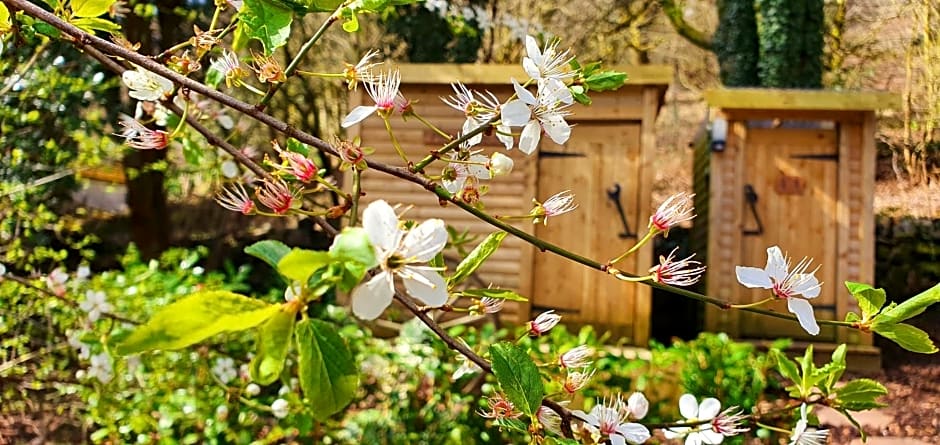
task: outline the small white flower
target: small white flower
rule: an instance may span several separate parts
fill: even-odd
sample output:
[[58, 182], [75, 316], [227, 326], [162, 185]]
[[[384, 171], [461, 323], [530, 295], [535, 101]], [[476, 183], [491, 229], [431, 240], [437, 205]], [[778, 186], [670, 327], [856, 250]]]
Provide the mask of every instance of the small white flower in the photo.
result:
[[89, 266], [83, 264], [79, 266], [76, 270], [76, 279], [81, 280], [85, 280], [90, 276], [91, 272]]
[[113, 370], [110, 356], [107, 353], [103, 352], [102, 353], [94, 355], [90, 357], [90, 365], [85, 375], [90, 378], [97, 378], [102, 383], [107, 383], [113, 379]]
[[229, 411], [228, 407], [225, 405], [219, 405], [216, 409], [215, 413], [217, 418], [222, 419], [223, 419], [227, 418]]
[[159, 101], [167, 97], [172, 93], [174, 86], [173, 82], [157, 74], [151, 72], [139, 66], [136, 71], [127, 70], [122, 75], [122, 79], [124, 83], [129, 89], [129, 96], [140, 101]]
[[381, 270], [367, 282], [361, 284], [353, 290], [351, 296], [353, 314], [362, 319], [371, 320], [377, 318], [391, 303], [394, 293], [394, 276], [400, 276], [407, 291], [411, 296], [434, 308], [443, 305], [448, 299], [447, 284], [435, 268], [416, 265], [431, 260], [444, 248], [448, 237], [443, 221], [439, 219], [428, 220], [408, 231], [400, 229], [400, 222], [393, 208], [381, 199], [370, 204], [363, 213], [363, 226], [374, 248]]
[[[486, 124], [495, 117], [500, 107], [500, 103], [497, 97], [492, 93], [487, 91], [483, 93], [471, 90], [461, 83], [457, 82], [452, 85], [455, 95], [440, 99], [447, 105], [465, 114], [466, 119], [462, 127], [462, 133], [466, 134]], [[483, 135], [480, 133], [468, 140], [469, 145], [473, 146], [479, 144], [482, 140]]]
[[80, 309], [87, 313], [89, 321], [94, 322], [98, 320], [102, 313], [106, 313], [112, 311], [112, 306], [108, 303], [106, 295], [103, 291], [92, 291], [90, 290], [86, 292], [86, 299], [79, 304]]
[[6, 274], [6, 266], [2, 263], [0, 263], [0, 276], [2, 276]]
[[272, 414], [278, 418], [285, 418], [289, 413], [289, 405], [287, 401], [279, 398], [274, 401], [271, 405]]
[[366, 83], [373, 82], [374, 78], [371, 71], [374, 67], [383, 63], [381, 61], [373, 63], [371, 60], [379, 55], [379, 51], [372, 49], [365, 54], [355, 66], [344, 62], [345, 67], [343, 72], [347, 85], [350, 90], [356, 89], [360, 81]]
[[216, 359], [211, 371], [221, 382], [227, 384], [232, 380], [237, 377], [238, 373], [233, 359], [229, 357], [221, 357]]
[[[667, 439], [673, 439], [685, 437], [685, 445], [719, 444], [723, 441], [724, 435], [712, 429], [710, 422], [693, 426], [668, 428], [663, 431]], [[690, 423], [713, 420], [720, 413], [720, 402], [714, 398], [705, 398], [700, 405], [692, 394], [684, 394], [679, 401], [680, 414]]]
[[245, 388], [245, 393], [249, 396], [251, 397], [256, 396], [261, 393], [260, 392], [261, 390], [260, 386], [254, 383], [249, 383]]
[[581, 368], [589, 366], [592, 362], [591, 358], [594, 352], [592, 349], [585, 345], [581, 345], [567, 351], [559, 356], [558, 362], [560, 367], [569, 369], [574, 368]]
[[596, 370], [591, 370], [585, 369], [581, 371], [571, 371], [570, 368], [566, 375], [565, 381], [563, 385], [563, 390], [569, 394], [573, 394], [585, 387], [596, 372]]
[[569, 104], [573, 103], [573, 97], [565, 84], [563, 80], [576, 76], [576, 72], [570, 69], [570, 62], [573, 58], [568, 50], [559, 52], [557, 48], [559, 43], [558, 39], [552, 39], [540, 50], [534, 37], [526, 36], [525, 42], [527, 54], [523, 59], [522, 63], [525, 71], [533, 79], [537, 80], [539, 89], [548, 89], [556, 92], [563, 103]]
[[797, 421], [794, 429], [791, 435], [789, 445], [824, 445], [827, 441], [829, 431], [826, 429], [819, 430], [808, 426], [807, 413], [807, 406], [804, 402], [801, 407], [801, 419]]
[[615, 399], [611, 399], [610, 403], [602, 402], [595, 405], [589, 414], [576, 410], [571, 413], [585, 422], [584, 427], [601, 440], [609, 440], [612, 445], [641, 444], [647, 441], [651, 436], [649, 431], [644, 425], [628, 422], [624, 412], [620, 409], [622, 402], [619, 396]]
[[573, 203], [575, 196], [569, 190], [565, 190], [554, 195], [549, 198], [543, 203], [533, 200], [535, 207], [530, 213], [533, 218], [534, 223], [541, 222], [546, 225], [548, 217], [558, 216], [572, 211], [578, 208], [578, 204]]
[[554, 310], [550, 310], [540, 314], [533, 320], [528, 323], [529, 334], [536, 337], [542, 335], [550, 330], [558, 324], [562, 317], [554, 313]]
[[533, 153], [538, 146], [543, 130], [556, 144], [563, 144], [570, 138], [571, 128], [564, 118], [571, 113], [566, 109], [570, 104], [563, 103], [566, 97], [562, 91], [568, 91], [566, 87], [550, 86], [538, 90], [538, 98], [520, 85], [516, 80], [511, 79], [518, 99], [509, 102], [501, 107], [501, 120], [503, 125], [512, 126], [524, 126], [518, 142], [520, 150], [527, 154]]
[[790, 271], [790, 259], [782, 253], [778, 246], [773, 246], [767, 249], [768, 259], [764, 269], [753, 267], [736, 266], [736, 273], [738, 281], [743, 285], [749, 288], [771, 289], [775, 297], [787, 300], [788, 310], [797, 317], [801, 326], [812, 335], [818, 335], [819, 327], [814, 317], [813, 308], [808, 299], [816, 298], [820, 293], [821, 284], [814, 275], [818, 267], [812, 271], [807, 273], [813, 260], [805, 257]]
[[463, 188], [468, 178], [472, 176], [481, 179], [491, 179], [491, 172], [487, 168], [490, 159], [485, 156], [480, 154], [473, 154], [466, 161], [454, 162], [449, 163], [444, 172], [441, 185], [453, 195]]
[[668, 257], [660, 256], [660, 264], [650, 269], [651, 277], [655, 282], [676, 286], [689, 286], [698, 282], [706, 268], [698, 261], [691, 260], [696, 255], [694, 254], [682, 260], [675, 260], [674, 256], [679, 247], [675, 247], [670, 253]]
[[663, 232], [667, 237], [669, 229], [683, 222], [693, 219], [696, 215], [693, 214], [694, 208], [693, 198], [695, 194], [688, 194], [681, 192], [671, 196], [662, 203], [650, 218], [648, 227], [652, 230], [657, 230]]
[[49, 290], [58, 296], [63, 296], [66, 291], [65, 285], [69, 278], [67, 273], [61, 268], [55, 268], [46, 278], [46, 283]]
[[170, 140], [169, 135], [166, 131], [150, 129], [135, 119], [128, 116], [122, 116], [119, 125], [123, 127], [123, 131], [116, 135], [125, 138], [125, 144], [132, 148], [144, 150], [156, 149], [157, 150], [166, 148]]
[[361, 105], [352, 110], [344, 119], [341, 125], [343, 128], [347, 128], [360, 122], [376, 112], [389, 113], [396, 108], [396, 102], [399, 96], [400, 78], [400, 74], [398, 70], [394, 70], [384, 74], [379, 74], [371, 82], [366, 82], [365, 87], [368, 93], [375, 103], [375, 106], [365, 106]]

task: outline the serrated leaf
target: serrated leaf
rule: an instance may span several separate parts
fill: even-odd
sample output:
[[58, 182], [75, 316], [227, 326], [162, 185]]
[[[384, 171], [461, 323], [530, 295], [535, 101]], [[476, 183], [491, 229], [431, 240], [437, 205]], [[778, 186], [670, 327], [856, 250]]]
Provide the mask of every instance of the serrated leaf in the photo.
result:
[[902, 322], [897, 324], [876, 324], [871, 328], [878, 334], [893, 341], [905, 349], [913, 352], [929, 354], [935, 353], [939, 350], [926, 332], [914, 326]]
[[492, 345], [489, 350], [491, 358], [493, 372], [508, 400], [524, 413], [530, 416], [534, 416], [540, 405], [544, 396], [544, 386], [537, 367], [528, 354], [518, 346], [507, 342], [503, 342]]
[[342, 261], [355, 261], [368, 268], [378, 265], [378, 261], [375, 255], [375, 251], [365, 230], [360, 227], [346, 227], [340, 234], [336, 236], [329, 250], [330, 254], [335, 258]]
[[477, 298], [482, 298], [486, 297], [514, 301], [520, 301], [524, 302], [529, 300], [527, 298], [513, 291], [505, 289], [470, 289], [468, 290], [461, 291], [461, 294]]
[[857, 300], [865, 320], [869, 319], [880, 311], [886, 300], [886, 292], [882, 289], [876, 289], [867, 284], [846, 281], [845, 286], [853, 297]]
[[886, 308], [875, 320], [876, 322], [889, 323], [897, 323], [909, 319], [922, 313], [929, 306], [936, 303], [940, 303], [940, 283], [921, 293], [895, 306]]
[[115, 349], [119, 355], [128, 355], [146, 351], [180, 349], [220, 333], [243, 330], [257, 326], [279, 311], [278, 305], [271, 305], [256, 299], [225, 291], [205, 291], [192, 294], [162, 308], [148, 321], [136, 329]]
[[97, 17], [107, 13], [111, 6], [116, 0], [72, 0], [70, 4], [71, 6], [73, 15], [77, 17]]
[[256, 353], [250, 362], [249, 371], [252, 381], [264, 385], [270, 384], [277, 380], [283, 369], [288, 351], [296, 317], [295, 306], [286, 304], [281, 306], [281, 309], [264, 323], [259, 331], [256, 347]]
[[292, 250], [282, 242], [274, 240], [263, 240], [255, 243], [243, 249], [245, 253], [260, 259], [276, 270], [281, 259]]
[[306, 398], [309, 399], [314, 418], [321, 421], [345, 408], [355, 395], [358, 385], [357, 369], [351, 352], [334, 325], [320, 320], [309, 319], [298, 322], [295, 331], [299, 357], [299, 375], [301, 387]]
[[241, 19], [239, 23], [248, 38], [259, 40], [262, 44], [265, 55], [270, 55], [278, 48], [286, 44], [289, 37], [293, 14], [290, 9], [267, 0], [244, 0], [240, 15]]
[[779, 350], [774, 349], [770, 351], [777, 364], [777, 370], [786, 378], [790, 380], [795, 384], [799, 384], [800, 380], [800, 375], [796, 363]]
[[826, 387], [827, 389], [831, 389], [839, 380], [843, 374], [846, 368], [846, 358], [847, 348], [846, 344], [840, 344], [840, 346], [835, 349], [832, 354], [830, 364], [828, 364], [829, 374], [827, 378]]
[[506, 236], [508, 232], [498, 231], [490, 234], [465, 257], [455, 269], [454, 273], [449, 279], [449, 285], [455, 285], [459, 284], [472, 275], [499, 247], [501, 243]]
[[853, 411], [858, 411], [887, 406], [876, 401], [876, 399], [887, 394], [887, 390], [883, 385], [876, 381], [870, 379], [862, 378], [847, 382], [845, 385], [835, 390], [836, 398], [842, 408]]
[[87, 32], [92, 34], [96, 31], [102, 31], [110, 34], [114, 34], [120, 31], [121, 26], [106, 19], [95, 17], [83, 17], [81, 18], [74, 19], [70, 22], [77, 27]]
[[311, 275], [316, 271], [330, 264], [333, 260], [332, 256], [327, 252], [295, 248], [281, 258], [277, 265], [278, 272], [291, 280], [306, 283]]
[[846, 314], [845, 321], [848, 322], [856, 322], [861, 320], [861, 317], [857, 314], [853, 312], [847, 312]]
[[624, 85], [627, 79], [627, 75], [625, 73], [612, 71], [602, 71], [604, 72], [595, 73], [588, 76], [584, 79], [584, 83], [587, 88], [592, 91], [602, 91], [615, 90]]

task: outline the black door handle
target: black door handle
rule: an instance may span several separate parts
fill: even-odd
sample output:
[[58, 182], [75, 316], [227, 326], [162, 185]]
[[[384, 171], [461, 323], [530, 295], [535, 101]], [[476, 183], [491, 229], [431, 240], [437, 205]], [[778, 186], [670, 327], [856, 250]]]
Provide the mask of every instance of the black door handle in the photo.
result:
[[621, 201], [621, 187], [619, 183], [616, 183], [606, 191], [608, 199], [612, 201], [616, 207], [624, 230], [618, 234], [619, 237], [624, 239], [629, 238], [636, 238], [636, 234], [631, 232], [628, 223]]
[[756, 204], [758, 200], [758, 196], [754, 188], [751, 184], [745, 184], [744, 189], [744, 196], [756, 223], [757, 227], [756, 229], [742, 229], [742, 234], [758, 236], [763, 233], [763, 227], [761, 219], [760, 219], [756, 208]]

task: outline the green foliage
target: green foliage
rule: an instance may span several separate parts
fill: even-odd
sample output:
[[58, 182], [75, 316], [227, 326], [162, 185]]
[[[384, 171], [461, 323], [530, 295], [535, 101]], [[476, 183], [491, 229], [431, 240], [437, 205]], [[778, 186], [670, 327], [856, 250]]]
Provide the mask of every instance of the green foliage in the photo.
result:
[[299, 372], [300, 384], [305, 396], [309, 399], [314, 418], [322, 421], [346, 407], [353, 400], [359, 385], [359, 378], [354, 359], [345, 342], [334, 325], [320, 320], [306, 319], [296, 325], [296, 339], [299, 352]]
[[407, 44], [407, 60], [414, 63], [436, 63], [440, 62], [469, 63], [476, 61], [478, 51], [482, 44], [482, 33], [475, 19], [469, 20], [459, 16], [440, 17], [437, 13], [430, 11], [421, 4], [399, 7], [387, 11], [383, 21], [386, 30]]
[[188, 296], [162, 308], [143, 325], [130, 334], [116, 349], [117, 354], [128, 355], [146, 351], [180, 349], [221, 333], [245, 330], [261, 324], [279, 312], [279, 306], [268, 304], [256, 299], [225, 291], [201, 291]]
[[467, 278], [471, 276], [499, 247], [503, 239], [506, 237], [507, 233], [501, 231], [492, 233], [489, 235], [479, 244], [459, 263], [454, 272], [448, 279], [448, 285], [456, 285], [461, 283]]
[[241, 19], [238, 23], [240, 31], [244, 33], [247, 38], [259, 40], [263, 46], [265, 55], [270, 55], [277, 49], [286, 44], [290, 34], [290, 28], [293, 18], [293, 13], [288, 7], [282, 6], [288, 0], [280, 0], [276, 3], [272, 0], [245, 0], [240, 13]]
[[718, 59], [722, 84], [729, 87], [760, 86], [758, 71], [759, 49], [757, 29], [757, 19], [754, 7], [754, 0], [719, 0], [717, 4], [719, 21], [717, 28], [713, 37], [713, 43], [712, 47]]
[[939, 350], [926, 332], [912, 325], [900, 322], [905, 321], [922, 313], [933, 304], [940, 303], [940, 284], [933, 287], [899, 304], [893, 303], [885, 307], [887, 296], [883, 289], [874, 289], [871, 285], [851, 282], [844, 283], [850, 293], [857, 300], [862, 315], [852, 312], [846, 313], [846, 321], [856, 324], [859, 328], [872, 330], [880, 335], [893, 341], [905, 349], [913, 352], [929, 354], [935, 353]]
[[268, 385], [276, 381], [283, 371], [290, 345], [297, 313], [289, 306], [283, 305], [278, 312], [268, 319], [259, 330], [256, 341], [256, 353], [249, 365], [249, 374], [253, 382], [263, 385]]
[[540, 405], [545, 394], [545, 390], [538, 369], [527, 351], [509, 342], [492, 345], [489, 349], [494, 374], [508, 400], [524, 413], [530, 416], [534, 416]]
[[823, 0], [757, 0], [756, 4], [759, 18], [757, 27], [760, 46], [760, 59], [758, 63], [761, 86], [781, 88], [821, 88], [822, 76], [823, 32]]

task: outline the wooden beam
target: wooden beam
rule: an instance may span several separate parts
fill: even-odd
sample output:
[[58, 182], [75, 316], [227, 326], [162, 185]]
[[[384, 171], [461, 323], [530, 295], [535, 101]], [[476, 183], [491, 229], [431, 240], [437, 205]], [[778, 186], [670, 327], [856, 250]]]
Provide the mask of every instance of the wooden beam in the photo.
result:
[[[458, 80], [466, 84], [508, 84], [511, 77], [521, 82], [529, 78], [520, 64], [508, 65], [441, 64], [395, 64], [391, 65], [400, 70], [403, 83], [449, 84]], [[661, 85], [664, 90], [671, 82], [673, 78], [673, 71], [671, 67], [660, 65], [637, 65], [635, 66], [620, 66], [611, 68], [627, 73], [628, 77], [625, 85]]]
[[706, 91], [704, 97], [708, 104], [713, 107], [739, 109], [790, 110], [827, 110], [852, 111], [894, 109], [900, 108], [901, 102], [899, 96], [894, 93], [866, 91], [787, 90], [783, 89], [743, 88], [739, 89], [717, 89]]

